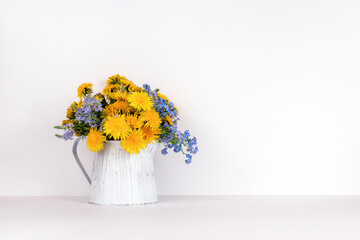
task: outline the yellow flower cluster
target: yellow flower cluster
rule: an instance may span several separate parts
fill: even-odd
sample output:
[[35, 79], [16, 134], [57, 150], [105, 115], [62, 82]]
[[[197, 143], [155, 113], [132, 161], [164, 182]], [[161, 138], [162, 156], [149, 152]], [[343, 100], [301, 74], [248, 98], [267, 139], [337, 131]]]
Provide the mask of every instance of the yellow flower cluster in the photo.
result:
[[79, 86], [77, 92], [78, 90], [78, 97], [81, 98], [85, 97], [88, 94], [92, 93], [92, 89], [93, 85], [92, 83], [84, 83]]
[[103, 145], [106, 140], [106, 138], [99, 130], [92, 128], [91, 127], [89, 134], [88, 133], [88, 138], [87, 145], [90, 150], [90, 151], [95, 152], [101, 151], [104, 147], [104, 145]]
[[[162, 120], [157, 112], [154, 108], [154, 101], [150, 95], [131, 81], [120, 75], [115, 75], [108, 78], [106, 87], [102, 90], [102, 94], [95, 95], [97, 100], [101, 102], [103, 110], [101, 114], [102, 126], [97, 129], [91, 128], [87, 136], [88, 138], [87, 145], [91, 151], [96, 152], [104, 149], [104, 143], [108, 140], [120, 140], [120, 143], [124, 150], [133, 154], [137, 154], [149, 144], [158, 139], [160, 134], [160, 127]], [[92, 84], [84, 83], [78, 88], [78, 96], [82, 99], [87, 96], [91, 96], [92, 90]], [[68, 111], [68, 115], [74, 116], [75, 112], [72, 107]], [[74, 103], [78, 108], [80, 103]], [[167, 120], [170, 124], [171, 119]]]

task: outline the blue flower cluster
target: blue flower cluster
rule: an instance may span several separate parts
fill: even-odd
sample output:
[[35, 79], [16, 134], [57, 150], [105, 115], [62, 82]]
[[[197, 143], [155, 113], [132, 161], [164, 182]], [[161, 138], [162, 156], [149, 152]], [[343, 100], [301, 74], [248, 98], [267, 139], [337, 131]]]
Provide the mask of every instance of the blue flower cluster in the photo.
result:
[[90, 124], [88, 125], [91, 127], [96, 128], [100, 125], [101, 121], [100, 119], [100, 115], [103, 109], [103, 108], [100, 102], [96, 97], [97, 96], [90, 97], [92, 96], [89, 96], [85, 98], [83, 105], [79, 108], [78, 108], [76, 113], [75, 115], [75, 119], [80, 123]]
[[197, 141], [196, 137], [191, 138], [190, 136], [190, 132], [191, 131], [187, 130], [183, 133], [180, 132], [182, 131], [176, 131], [175, 136], [173, 139], [175, 139], [175, 141], [171, 141], [166, 144], [165, 145], [164, 152], [167, 152], [168, 147], [169, 149], [173, 148], [173, 151], [177, 153], [181, 151], [186, 156], [186, 160], [185, 162], [189, 164], [192, 160], [192, 155], [197, 153], [198, 152]]
[[67, 124], [65, 125], [66, 129], [63, 135], [62, 134], [62, 138], [66, 141], [69, 140], [73, 140], [73, 139], [75, 132], [72, 127], [74, 126], [71, 124]]
[[[190, 134], [189, 130], [187, 130], [183, 133], [179, 132], [181, 131], [176, 131], [175, 137], [171, 138], [170, 137], [170, 141], [167, 139], [161, 138], [161, 140], [164, 144], [165, 145], [164, 150], [163, 148], [161, 152], [164, 156], [168, 153], [168, 149], [172, 149], [176, 153], [181, 152], [186, 156], [186, 160], [184, 161], [188, 164], [191, 163], [192, 159], [192, 155], [197, 153], [198, 152], [197, 141], [196, 137], [190, 138]], [[168, 135], [172, 136], [172, 133]]]
[[187, 130], [183, 133], [179, 131], [177, 125], [177, 121], [181, 119], [177, 118], [178, 112], [173, 103], [168, 100], [162, 98], [158, 96], [158, 90], [152, 91], [149, 85], [145, 84], [143, 86], [145, 92], [147, 92], [154, 100], [154, 107], [157, 112], [162, 119], [166, 118], [168, 115], [172, 120], [172, 124], [166, 121], [163, 121], [161, 128], [160, 142], [164, 143], [164, 148], [160, 151], [164, 155], [168, 154], [168, 149], [173, 149], [174, 153], [182, 152], [186, 157], [185, 163], [190, 164], [192, 160], [192, 155], [198, 153], [197, 141], [196, 137], [191, 138], [189, 130]]
[[[177, 116], [178, 112], [173, 103], [158, 96], [158, 90], [153, 91], [152, 92], [150, 87], [148, 84], [144, 84], [143, 87], [145, 92], [146, 92], [153, 98], [154, 102], [154, 107], [159, 114], [159, 115], [161, 118], [165, 118], [167, 115], [171, 118], [175, 118]], [[178, 119], [174, 120], [177, 121]]]

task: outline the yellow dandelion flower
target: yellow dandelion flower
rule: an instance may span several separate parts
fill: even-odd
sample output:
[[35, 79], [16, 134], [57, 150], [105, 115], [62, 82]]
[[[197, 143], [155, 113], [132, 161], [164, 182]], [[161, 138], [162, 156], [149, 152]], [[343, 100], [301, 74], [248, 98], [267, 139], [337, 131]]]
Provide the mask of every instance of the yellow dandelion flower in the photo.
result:
[[145, 142], [143, 134], [141, 130], [134, 130], [130, 135], [120, 142], [124, 150], [132, 154], [134, 153], [136, 154], [140, 153], [140, 151], [146, 148], [146, 142]]
[[144, 127], [140, 130], [142, 130], [144, 137], [145, 141], [147, 144], [151, 143], [159, 138], [160, 130], [158, 127], [156, 130], [153, 130], [149, 127]]
[[120, 138], [123, 139], [128, 136], [131, 130], [130, 126], [129, 125], [126, 121], [126, 119], [125, 115], [116, 116], [109, 116], [106, 120], [104, 124], [104, 131], [106, 135], [114, 138], [114, 140], [119, 140]]
[[62, 123], [62, 125], [66, 125], [69, 124], [69, 120], [63, 120]]
[[115, 109], [110, 107], [106, 107], [104, 110], [104, 112], [107, 116], [111, 117], [110, 116], [112, 117], [115, 116], [119, 114]]
[[118, 94], [119, 99], [127, 100], [129, 95], [127, 92], [122, 92]]
[[130, 91], [134, 91], [136, 92], [143, 89], [141, 89], [141, 88], [136, 85], [136, 84], [131, 81], [126, 79], [127, 80], [124, 80], [122, 81], [125, 86], [128, 86], [128, 90]]
[[120, 92], [116, 91], [112, 92], [109, 92], [105, 95], [107, 95], [109, 99], [118, 100], [119, 98], [119, 96], [118, 96]]
[[114, 116], [121, 113], [122, 112], [128, 112], [129, 110], [129, 103], [125, 101], [121, 100], [117, 101], [116, 102], [109, 105], [104, 109], [105, 113], [109, 116]]
[[117, 90], [119, 87], [117, 85], [111, 84], [106, 85], [108, 86], [104, 86], [106, 87], [102, 90], [103, 94], [107, 94], [112, 92], [113, 91]]
[[141, 119], [146, 122], [145, 125], [155, 130], [160, 127], [161, 121], [161, 119], [158, 114], [156, 110], [152, 109], [150, 110], [148, 110], [141, 113]]
[[73, 124], [74, 124], [75, 120], [73, 119], [69, 120], [64, 120], [62, 121], [62, 125]]
[[128, 98], [130, 105], [131, 106], [138, 110], [149, 110], [151, 109], [153, 105], [153, 101], [150, 96], [147, 93], [143, 92], [139, 93], [137, 92], [133, 92]]
[[173, 122], [171, 118], [167, 115], [165, 118], [165, 119], [169, 124], [171, 127], [173, 124]]
[[75, 112], [76, 114], [75, 107], [78, 105], [76, 104], [78, 103], [74, 102], [68, 107], [67, 111], [66, 116], [68, 119], [75, 119]]
[[116, 91], [114, 92], [108, 92], [106, 95], [109, 99], [116, 100], [118, 99], [118, 94], [120, 93]]
[[129, 103], [125, 101], [119, 100], [115, 102], [116, 103], [111, 104], [113, 108], [117, 109], [118, 110], [127, 111], [129, 107]]
[[89, 134], [88, 133], [88, 138], [87, 145], [90, 150], [90, 151], [95, 152], [101, 151], [104, 147], [104, 142], [106, 141], [106, 137], [98, 130], [93, 128], [91, 128]]
[[92, 89], [93, 85], [92, 83], [85, 83], [81, 84], [78, 88], [77, 93], [78, 91], [78, 97], [82, 98], [83, 97], [87, 94], [92, 93]]
[[105, 100], [104, 96], [102, 95], [104, 94], [99, 93], [95, 95], [97, 100], [101, 102], [101, 101]]
[[141, 87], [135, 86], [131, 88], [133, 92], [142, 92], [143, 89]]
[[113, 117], [120, 114], [119, 113], [116, 109], [115, 109], [110, 106], [106, 106], [108, 107], [104, 108], [103, 112], [107, 115], [105, 116], [111, 117], [109, 116]]
[[140, 128], [143, 124], [143, 123], [137, 116], [133, 115], [127, 115], [126, 118], [129, 125], [134, 128]]
[[107, 81], [106, 83], [109, 85], [111, 84], [114, 85], [120, 85], [124, 82], [122, 81], [127, 79], [125, 78], [127, 77], [121, 76], [118, 74], [116, 75], [110, 76]]
[[128, 93], [126, 92], [119, 92], [118, 91], [114, 92], [108, 93], [109, 98], [116, 100], [127, 100], [128, 96]]

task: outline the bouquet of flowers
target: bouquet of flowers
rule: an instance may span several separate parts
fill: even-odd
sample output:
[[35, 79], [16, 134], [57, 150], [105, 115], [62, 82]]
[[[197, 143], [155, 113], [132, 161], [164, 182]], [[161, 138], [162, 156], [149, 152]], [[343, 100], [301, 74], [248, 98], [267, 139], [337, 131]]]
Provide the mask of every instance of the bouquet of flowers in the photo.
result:
[[197, 140], [195, 136], [191, 138], [189, 130], [183, 132], [179, 131], [177, 125], [178, 119], [178, 110], [172, 102], [157, 89], [152, 91], [149, 85], [145, 84], [141, 88], [123, 76], [115, 75], [108, 78], [106, 87], [99, 93], [94, 94], [92, 89], [93, 85], [90, 83], [83, 83], [78, 88], [78, 95], [79, 101], [71, 104], [67, 110], [66, 117], [61, 126], [55, 126], [56, 129], [64, 130], [63, 135], [55, 134], [56, 136], [65, 140], [72, 140], [74, 136], [83, 137], [87, 137], [87, 145], [91, 152], [96, 152], [101, 151], [104, 147], [104, 143], [109, 140], [120, 140], [120, 143], [124, 150], [132, 154], [138, 154], [142, 150], [155, 141], [163, 144], [162, 154], [166, 155], [169, 149], [173, 149], [175, 153], [182, 152], [186, 157], [185, 163], [189, 164], [192, 160], [192, 155], [198, 153]]

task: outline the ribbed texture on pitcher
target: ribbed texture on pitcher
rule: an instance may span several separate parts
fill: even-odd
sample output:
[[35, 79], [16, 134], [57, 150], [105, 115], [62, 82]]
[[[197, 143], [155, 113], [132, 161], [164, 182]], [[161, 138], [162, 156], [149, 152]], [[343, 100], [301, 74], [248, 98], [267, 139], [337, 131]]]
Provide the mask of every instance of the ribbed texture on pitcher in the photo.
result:
[[109, 141], [104, 144], [104, 149], [96, 154], [94, 159], [90, 198], [88, 202], [99, 205], [130, 205], [154, 203], [158, 201], [155, 178], [155, 174], [153, 161], [153, 157], [158, 147], [158, 143], [151, 144], [144, 150], [137, 154], [130, 154], [124, 151], [119, 141]]

